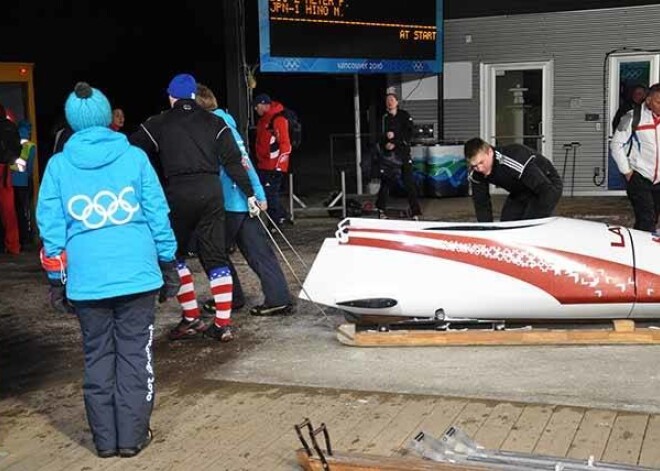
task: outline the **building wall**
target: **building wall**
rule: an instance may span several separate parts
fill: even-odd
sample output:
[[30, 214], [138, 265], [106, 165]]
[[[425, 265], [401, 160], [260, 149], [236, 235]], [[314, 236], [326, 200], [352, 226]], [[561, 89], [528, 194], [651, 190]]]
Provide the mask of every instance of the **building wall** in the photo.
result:
[[[554, 60], [553, 159], [560, 171], [564, 163], [563, 144], [577, 141], [582, 144], [578, 152], [575, 179], [575, 191], [582, 193], [607, 190], [607, 181], [599, 188], [593, 183], [594, 167], [600, 167], [603, 176], [603, 132], [596, 129], [596, 123], [584, 121], [586, 112], [600, 114], [601, 126], [607, 127], [608, 115], [604, 115], [603, 100], [606, 93], [609, 77], [604, 77], [604, 63], [607, 52], [625, 47], [631, 49], [660, 50], [660, 4], [613, 9], [518, 15], [449, 20], [445, 21], [444, 62], [471, 61], [473, 66], [473, 93], [471, 99], [445, 100], [444, 135], [446, 140], [463, 140], [480, 134], [480, 63], [497, 63], [533, 62]], [[437, 112], [435, 100], [405, 102], [401, 104], [419, 121], [436, 121]], [[571, 98], [580, 98], [580, 107], [571, 109], [570, 104]], [[465, 35], [471, 35], [471, 43], [466, 43]], [[414, 77], [402, 77], [403, 81]]]

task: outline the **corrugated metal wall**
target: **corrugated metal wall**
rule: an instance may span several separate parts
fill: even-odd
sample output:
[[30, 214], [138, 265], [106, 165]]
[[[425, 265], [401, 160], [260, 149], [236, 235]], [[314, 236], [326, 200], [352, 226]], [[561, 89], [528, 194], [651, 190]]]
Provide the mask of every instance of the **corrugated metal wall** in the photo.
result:
[[[473, 98], [468, 100], [445, 100], [444, 127], [445, 138], [462, 140], [479, 135], [480, 129], [480, 76], [480, 63], [504, 63], [554, 61], [553, 160], [560, 170], [564, 163], [563, 143], [579, 141], [582, 145], [578, 153], [575, 180], [575, 192], [606, 191], [607, 181], [599, 188], [593, 182], [594, 167], [602, 167], [603, 145], [603, 132], [596, 130], [596, 123], [585, 121], [585, 113], [601, 114], [601, 125], [605, 126], [607, 115], [603, 116], [603, 100], [609, 78], [603, 84], [604, 62], [607, 52], [624, 47], [646, 50], [660, 49], [660, 5], [614, 9], [505, 16], [451, 20], [445, 21], [445, 62], [470, 61], [473, 65]], [[416, 121], [436, 121], [436, 101], [408, 101], [401, 105], [413, 115]], [[581, 98], [581, 108], [570, 109], [570, 98]], [[473, 41], [467, 44], [464, 37], [469, 34]], [[414, 79], [409, 76], [401, 80]]]

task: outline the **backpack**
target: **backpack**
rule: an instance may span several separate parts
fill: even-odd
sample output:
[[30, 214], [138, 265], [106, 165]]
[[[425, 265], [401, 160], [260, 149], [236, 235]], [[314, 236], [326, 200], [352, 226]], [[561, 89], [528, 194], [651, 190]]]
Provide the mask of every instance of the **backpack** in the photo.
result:
[[23, 146], [20, 143], [20, 137], [17, 128], [8, 119], [3, 122], [0, 121], [0, 164], [12, 164], [20, 155]]
[[631, 153], [633, 146], [633, 141], [637, 141], [638, 146], [640, 146], [639, 139], [636, 132], [640, 122], [641, 118], [641, 112], [642, 108], [641, 104], [633, 106], [633, 116], [631, 124], [631, 135], [627, 143], [629, 143], [629, 147], [627, 153], [628, 158]]
[[273, 133], [273, 122], [279, 117], [284, 117], [288, 122], [289, 139], [293, 150], [299, 149], [302, 141], [302, 125], [296, 112], [290, 109], [286, 108], [284, 110], [274, 115], [268, 126], [269, 131]]

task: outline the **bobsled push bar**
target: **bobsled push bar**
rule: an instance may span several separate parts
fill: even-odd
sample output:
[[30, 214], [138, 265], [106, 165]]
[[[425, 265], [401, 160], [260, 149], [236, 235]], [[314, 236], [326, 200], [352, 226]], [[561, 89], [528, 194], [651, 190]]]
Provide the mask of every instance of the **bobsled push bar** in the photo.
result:
[[[602, 462], [597, 462], [592, 458], [585, 460], [577, 460], [558, 457], [486, 449], [476, 443], [461, 430], [451, 426], [439, 440], [421, 431], [407, 445], [409, 453], [405, 456], [391, 457], [358, 453], [344, 453], [331, 449], [328, 428], [323, 424], [315, 430], [307, 417], [303, 422], [294, 427], [303, 448], [296, 450], [298, 464], [306, 471], [474, 471], [500, 470], [513, 471], [553, 470], [576, 471], [651, 471], [651, 468]], [[323, 433], [326, 449], [322, 449], [315, 437]], [[310, 444], [304, 437], [306, 432], [309, 436]]]
[[[489, 468], [478, 465], [458, 465], [451, 463], [438, 463], [415, 457], [409, 457], [395, 458], [355, 453], [341, 453], [331, 449], [329, 433], [326, 425], [322, 423], [318, 428], [314, 429], [309, 419], [305, 418], [303, 422], [294, 426], [297, 435], [303, 447], [296, 451], [297, 463], [306, 471], [373, 471], [377, 470], [388, 471], [487, 471]], [[325, 449], [320, 446], [316, 437], [323, 433]], [[304, 435], [308, 435], [307, 440]]]
[[637, 328], [634, 320], [624, 319], [613, 320], [611, 328], [599, 328], [574, 326], [576, 328], [544, 328], [527, 326], [518, 328], [508, 328], [502, 325], [489, 328], [468, 328], [457, 330], [437, 330], [433, 329], [419, 330], [394, 330], [384, 329], [362, 330], [354, 324], [342, 324], [337, 331], [337, 339], [344, 345], [364, 347], [442, 346], [493, 345], [598, 345], [621, 344], [660, 344], [660, 329], [651, 327], [645, 328]]
[[579, 460], [552, 456], [487, 449], [477, 443], [456, 426], [449, 427], [439, 440], [421, 431], [411, 440], [407, 447], [412, 452], [424, 458], [438, 462], [449, 462], [456, 465], [477, 466], [483, 466], [487, 469], [514, 471], [551, 470], [576, 471], [650, 471], [651, 468], [614, 463], [597, 462], [593, 456], [586, 460]]

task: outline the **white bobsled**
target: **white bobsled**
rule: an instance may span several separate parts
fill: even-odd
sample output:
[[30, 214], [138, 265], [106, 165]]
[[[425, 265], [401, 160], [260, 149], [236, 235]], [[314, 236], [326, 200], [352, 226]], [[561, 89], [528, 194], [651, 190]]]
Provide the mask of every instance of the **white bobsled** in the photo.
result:
[[341, 221], [335, 237], [325, 240], [306, 278], [300, 297], [343, 310], [358, 318], [365, 316], [384, 316], [396, 318], [424, 318], [451, 321], [494, 320], [556, 320], [569, 319], [660, 318], [660, 237], [650, 233], [602, 223], [556, 217], [543, 219], [497, 223], [459, 223], [385, 220], [350, 218]]

